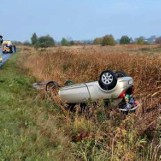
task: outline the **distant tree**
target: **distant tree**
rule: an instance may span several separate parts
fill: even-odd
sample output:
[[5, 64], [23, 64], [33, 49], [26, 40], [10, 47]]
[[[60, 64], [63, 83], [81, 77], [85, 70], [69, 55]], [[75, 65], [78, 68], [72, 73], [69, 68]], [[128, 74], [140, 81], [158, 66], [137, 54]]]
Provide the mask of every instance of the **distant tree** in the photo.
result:
[[155, 42], [156, 44], [160, 44], [161, 46], [161, 37], [157, 37], [159, 38], [156, 38]]
[[141, 45], [145, 44], [145, 40], [144, 37], [140, 36], [142, 37], [137, 38], [136, 41], [137, 44]]
[[111, 45], [112, 46], [116, 44], [116, 43], [112, 35], [106, 35], [105, 37], [104, 35], [101, 45], [103, 46], [107, 45]]
[[152, 36], [151, 36], [147, 39], [150, 44], [154, 44], [156, 41], [157, 37], [154, 35]]
[[31, 41], [32, 45], [36, 45], [37, 41], [38, 41], [38, 37], [37, 37], [36, 33], [33, 33], [32, 38], [31, 36]]
[[134, 41], [132, 37], [130, 37], [130, 43], [134, 43]]
[[24, 43], [23, 41], [23, 45], [28, 46], [32, 45], [31, 44], [29, 41], [25, 41]]
[[120, 40], [120, 44], [129, 44], [130, 42], [130, 38], [128, 36], [124, 35], [125, 36], [122, 36]]
[[91, 40], [83, 40], [81, 41], [83, 45], [88, 45], [93, 44], [93, 41]]
[[77, 40], [77, 42], [75, 39], [74, 44], [75, 45], [83, 45], [81, 41]]
[[42, 36], [38, 38], [37, 43], [36, 42], [35, 47], [40, 48], [38, 47], [45, 48], [55, 46], [55, 42], [53, 38], [51, 36], [47, 35], [46, 36]]
[[13, 41], [11, 42], [15, 45], [23, 45], [24, 43], [20, 41]]
[[66, 38], [62, 38], [61, 43], [62, 46], [69, 46], [70, 44], [70, 43]]
[[93, 42], [93, 44], [97, 44], [95, 45], [99, 44], [103, 44], [102, 43], [103, 38], [95, 38]]
[[69, 45], [75, 45], [75, 43], [72, 39], [69, 43], [71, 44]]

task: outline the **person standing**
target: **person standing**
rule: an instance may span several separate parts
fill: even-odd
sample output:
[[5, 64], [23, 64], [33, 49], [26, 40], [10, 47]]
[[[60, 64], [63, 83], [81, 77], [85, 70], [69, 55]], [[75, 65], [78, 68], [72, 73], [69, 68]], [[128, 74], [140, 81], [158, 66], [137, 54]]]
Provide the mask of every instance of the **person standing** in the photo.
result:
[[0, 35], [0, 45], [2, 45], [3, 41], [3, 37], [4, 36]]

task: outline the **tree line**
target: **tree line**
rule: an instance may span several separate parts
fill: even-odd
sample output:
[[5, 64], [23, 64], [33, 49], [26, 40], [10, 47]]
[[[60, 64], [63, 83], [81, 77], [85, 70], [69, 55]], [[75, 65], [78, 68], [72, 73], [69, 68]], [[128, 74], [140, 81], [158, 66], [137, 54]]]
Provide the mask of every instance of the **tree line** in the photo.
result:
[[161, 44], [161, 37], [155, 38], [150, 42], [145, 39], [145, 38], [141, 36], [142, 37], [137, 38], [134, 40], [130, 37], [126, 35], [123, 35], [119, 40], [115, 40], [113, 36], [114, 35], [106, 35], [102, 37], [95, 38], [94, 40], [84, 41], [78, 41], [70, 40], [66, 38], [61, 38], [63, 39], [59, 42], [56, 42], [52, 36], [48, 35], [38, 37], [36, 33], [33, 33], [31, 37], [31, 42], [27, 41], [22, 44], [27, 45], [31, 45], [35, 47], [36, 48], [43, 48], [52, 47], [57, 45], [64, 46], [81, 45], [88, 44], [92, 44], [105, 46], [108, 45], [112, 46], [118, 44], [140, 44], [140, 45], [144, 44], [148, 44], [152, 43]]

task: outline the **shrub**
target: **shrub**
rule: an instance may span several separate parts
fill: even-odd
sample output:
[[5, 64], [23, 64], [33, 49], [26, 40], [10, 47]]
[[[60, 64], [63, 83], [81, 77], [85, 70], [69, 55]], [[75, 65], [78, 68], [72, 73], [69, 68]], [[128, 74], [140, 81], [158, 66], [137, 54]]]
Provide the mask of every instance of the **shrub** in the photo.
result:
[[156, 44], [160, 44], [161, 46], [161, 37], [158, 37], [155, 42]]
[[93, 44], [102, 44], [102, 42], [103, 38], [95, 38], [93, 42]]
[[31, 36], [31, 41], [32, 45], [36, 45], [37, 41], [38, 41], [38, 37], [37, 37], [36, 33], [33, 33], [32, 38]]
[[[63, 107], [61, 106], [62, 111], [59, 111], [57, 105], [57, 109], [54, 113], [55, 107], [47, 105], [48, 114], [49, 118], [53, 117], [56, 121], [59, 129], [57, 133], [62, 132], [64, 136], [68, 138], [72, 146], [66, 146], [63, 141], [59, 147], [62, 147], [63, 151], [68, 150], [68, 153], [62, 153], [65, 154], [70, 154], [75, 157], [75, 160], [102, 160], [100, 161], [109, 160], [157, 160], [156, 158], [160, 155], [161, 151], [157, 141], [157, 136], [155, 133], [159, 132], [160, 128], [156, 128], [156, 123], [158, 115], [158, 111], [161, 103], [160, 98], [160, 91], [161, 79], [160, 75], [161, 71], [161, 57], [156, 55], [152, 56], [152, 57], [147, 54], [140, 54], [141, 47], [137, 45], [128, 45], [129, 49], [127, 51], [127, 47], [108, 47], [107, 49], [94, 47], [82, 48], [77, 51], [73, 48], [69, 51], [60, 48], [56, 50], [43, 51], [43, 54], [34, 53], [26, 54], [30, 52], [22, 50], [20, 67], [28, 70], [30, 74], [37, 78], [39, 80], [55, 80], [64, 85], [64, 82], [69, 79], [77, 83], [81, 83], [86, 81], [97, 80], [101, 71], [106, 69], [123, 70], [127, 72], [135, 81], [135, 95], [141, 104], [136, 113], [125, 116], [121, 113], [119, 113], [117, 108], [111, 108], [104, 109], [101, 101], [96, 105], [88, 104], [89, 112], [81, 115], [77, 112], [73, 113], [65, 112]], [[57, 138], [55, 139], [55, 129], [52, 128], [47, 134], [54, 134], [44, 136], [54, 136], [48, 138], [53, 140], [50, 145], [52, 145], [51, 150], [52, 151], [60, 148], [55, 148], [55, 140], [57, 145]], [[155, 46], [150, 46], [149, 49], [156, 49]], [[43, 97], [41, 92], [41, 98], [46, 97], [46, 92]], [[138, 48], [138, 50], [130, 50], [134, 48]], [[53, 127], [53, 121], [51, 121], [51, 127]], [[52, 101], [55, 98], [51, 98]], [[46, 128], [50, 130], [49, 128], [45, 126]]]
[[101, 45], [103, 46], [107, 45], [111, 45], [112, 46], [116, 44], [114, 39], [112, 35], [106, 35], [105, 37], [104, 35]]
[[37, 37], [36, 33], [33, 33], [32, 37], [31, 38], [31, 43], [34, 47], [39, 48], [45, 48], [55, 46], [55, 42], [53, 38], [49, 35], [38, 37]]
[[29, 41], [25, 41], [24, 43], [23, 41], [23, 45], [28, 46], [32, 45], [31, 44]]
[[129, 37], [125, 35], [126, 36], [122, 36], [120, 40], [120, 44], [129, 44], [130, 42], [130, 38]]
[[62, 38], [61, 43], [62, 46], [69, 46], [70, 44], [70, 43], [66, 38]]
[[70, 45], [75, 45], [75, 43], [72, 39], [70, 42]]
[[136, 43], [141, 45], [145, 44], [145, 41], [143, 37], [140, 37], [136, 39]]
[[37, 47], [40, 48], [38, 47], [45, 48], [55, 46], [55, 42], [53, 38], [51, 36], [47, 35], [45, 36], [43, 36], [39, 37], [37, 43], [36, 42], [35, 47]]

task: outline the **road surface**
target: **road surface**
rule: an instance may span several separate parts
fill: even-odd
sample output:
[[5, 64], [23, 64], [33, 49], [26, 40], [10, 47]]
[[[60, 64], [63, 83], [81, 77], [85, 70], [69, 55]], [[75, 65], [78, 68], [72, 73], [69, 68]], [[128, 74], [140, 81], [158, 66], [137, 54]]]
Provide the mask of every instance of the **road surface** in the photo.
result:
[[0, 67], [7, 61], [12, 54], [2, 54], [1, 48], [0, 49], [0, 57], [2, 55], [3, 59], [1, 64], [0, 62]]

